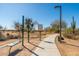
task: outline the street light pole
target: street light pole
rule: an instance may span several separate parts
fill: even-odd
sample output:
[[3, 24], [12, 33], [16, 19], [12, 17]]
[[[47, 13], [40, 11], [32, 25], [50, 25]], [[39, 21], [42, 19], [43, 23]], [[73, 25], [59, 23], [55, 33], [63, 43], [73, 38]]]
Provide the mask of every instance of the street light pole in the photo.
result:
[[62, 14], [62, 7], [60, 5], [60, 40], [61, 38], [61, 26]]
[[60, 40], [61, 38], [61, 26], [62, 14], [62, 7], [60, 6], [55, 6], [55, 8], [59, 8], [60, 10]]

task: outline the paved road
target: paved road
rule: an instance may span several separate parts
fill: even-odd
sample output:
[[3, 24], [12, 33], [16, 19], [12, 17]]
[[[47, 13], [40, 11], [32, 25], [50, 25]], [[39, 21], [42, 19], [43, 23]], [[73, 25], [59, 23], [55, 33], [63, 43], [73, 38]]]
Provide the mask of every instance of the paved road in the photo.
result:
[[[39, 45], [41, 47], [45, 49], [41, 49], [37, 47], [35, 51], [34, 51], [37, 55], [42, 56], [60, 56], [60, 53], [55, 43], [55, 37], [58, 35], [56, 34], [52, 34], [54, 35], [50, 35], [42, 41], [41, 42]], [[32, 56], [35, 56], [33, 53]]]

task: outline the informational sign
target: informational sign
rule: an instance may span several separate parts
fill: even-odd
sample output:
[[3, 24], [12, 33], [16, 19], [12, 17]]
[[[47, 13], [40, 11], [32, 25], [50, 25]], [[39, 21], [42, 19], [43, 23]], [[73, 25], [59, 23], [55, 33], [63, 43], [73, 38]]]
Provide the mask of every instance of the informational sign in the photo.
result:
[[43, 25], [42, 24], [38, 24], [38, 30], [43, 30]]

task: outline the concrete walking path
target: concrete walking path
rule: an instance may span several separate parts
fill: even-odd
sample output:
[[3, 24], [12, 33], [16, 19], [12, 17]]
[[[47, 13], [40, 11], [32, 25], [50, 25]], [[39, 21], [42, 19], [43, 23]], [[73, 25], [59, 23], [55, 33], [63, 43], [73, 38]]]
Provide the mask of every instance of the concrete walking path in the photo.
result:
[[[35, 51], [34, 52], [39, 56], [60, 56], [60, 53], [55, 43], [55, 38], [57, 35], [58, 34], [54, 34], [50, 35], [46, 38], [42, 40], [44, 41], [40, 41], [42, 42], [38, 45], [43, 48], [45, 49], [41, 49], [37, 47]], [[33, 53], [32, 56], [35, 56]]]

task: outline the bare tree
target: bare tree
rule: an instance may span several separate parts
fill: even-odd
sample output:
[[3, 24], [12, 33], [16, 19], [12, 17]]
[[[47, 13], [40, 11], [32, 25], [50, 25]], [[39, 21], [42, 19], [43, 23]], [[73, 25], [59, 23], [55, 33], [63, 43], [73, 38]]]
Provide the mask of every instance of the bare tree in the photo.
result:
[[[55, 20], [55, 21], [51, 23], [51, 26], [52, 30], [56, 31], [54, 32], [59, 32], [60, 30], [60, 21], [59, 20]], [[65, 29], [67, 26], [66, 22], [63, 20], [61, 22], [61, 29]]]
[[18, 32], [18, 36], [21, 37], [20, 35], [21, 25], [19, 22], [14, 22], [14, 27]]

